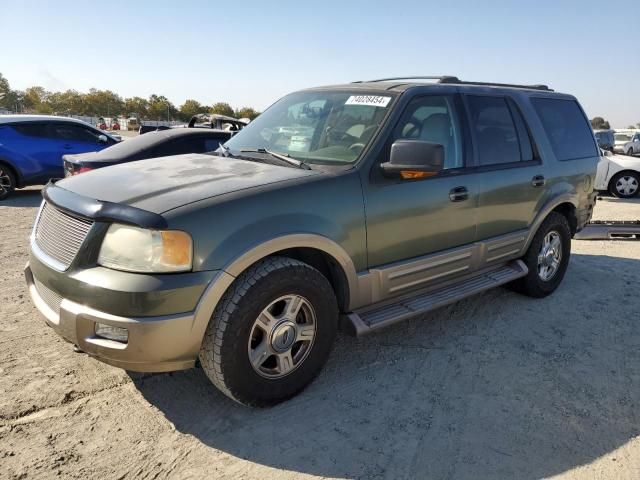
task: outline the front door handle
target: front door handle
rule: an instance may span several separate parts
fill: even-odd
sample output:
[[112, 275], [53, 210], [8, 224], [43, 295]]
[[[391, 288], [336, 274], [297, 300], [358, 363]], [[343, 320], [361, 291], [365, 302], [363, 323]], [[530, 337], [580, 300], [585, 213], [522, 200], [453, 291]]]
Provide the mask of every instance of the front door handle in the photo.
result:
[[468, 192], [467, 188], [463, 186], [452, 188], [454, 189], [450, 190], [449, 197], [452, 202], [457, 202], [464, 201], [468, 199]]
[[531, 183], [533, 187], [540, 187], [545, 185], [545, 177], [542, 175], [537, 175], [533, 177]]

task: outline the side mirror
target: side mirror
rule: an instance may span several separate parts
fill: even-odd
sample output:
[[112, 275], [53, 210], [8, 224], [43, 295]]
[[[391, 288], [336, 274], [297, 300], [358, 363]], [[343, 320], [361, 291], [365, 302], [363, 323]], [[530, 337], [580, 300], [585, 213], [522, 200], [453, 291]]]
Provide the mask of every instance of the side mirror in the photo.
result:
[[444, 149], [443, 145], [427, 141], [413, 140], [398, 140], [392, 144], [389, 162], [382, 163], [381, 168], [384, 175], [391, 178], [413, 179], [426, 178], [437, 175], [443, 168], [444, 162]]
[[106, 135], [102, 134], [98, 136], [98, 141], [101, 143], [107, 143], [108, 141], [108, 137]]

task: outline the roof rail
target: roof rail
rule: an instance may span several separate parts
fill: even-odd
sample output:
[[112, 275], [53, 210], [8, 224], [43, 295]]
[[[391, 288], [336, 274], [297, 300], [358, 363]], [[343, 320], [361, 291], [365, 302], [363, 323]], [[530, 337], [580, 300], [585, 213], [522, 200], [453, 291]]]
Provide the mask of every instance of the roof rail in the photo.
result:
[[437, 83], [446, 84], [472, 85], [485, 86], [506, 87], [513, 88], [530, 89], [546, 91], [554, 91], [546, 85], [538, 84], [528, 85], [512, 84], [488, 82], [464, 81], [459, 79], [455, 76], [450, 76], [447, 75], [443, 76], [415, 76], [393, 77], [363, 81], [357, 81], [352, 83], [369, 83], [400, 80], [410, 80], [414, 79], [423, 80], [437, 80]]
[[[458, 78], [454, 76], [448, 76], [411, 76], [393, 77], [377, 79], [360, 81], [355, 81], [351, 83], [369, 83], [389, 81], [418, 79], [423, 80], [437, 80], [441, 83], [450, 83], [459, 82]], [[451, 82], [446, 82], [448, 80]]]

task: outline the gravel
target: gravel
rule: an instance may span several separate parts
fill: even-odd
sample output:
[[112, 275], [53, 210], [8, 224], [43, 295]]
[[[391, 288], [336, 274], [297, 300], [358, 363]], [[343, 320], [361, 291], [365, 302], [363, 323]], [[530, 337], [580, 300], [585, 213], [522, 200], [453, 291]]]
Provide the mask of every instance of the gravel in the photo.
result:
[[[640, 456], [638, 402], [640, 398], [640, 328], [639, 319], [640, 241], [574, 241], [570, 266], [563, 284], [553, 296], [536, 301], [499, 288], [361, 339], [340, 335], [329, 362], [320, 377], [301, 395], [273, 409], [253, 410], [239, 406], [217, 391], [199, 369], [167, 374], [130, 374], [79, 354], [43, 324], [27, 295], [22, 270], [28, 258], [28, 237], [40, 198], [38, 189], [21, 191], [0, 205], [0, 260], [4, 273], [0, 279], [0, 478], [214, 478], [218, 479], [361, 478], [533, 479], [556, 476], [563, 479], [638, 479]], [[640, 219], [640, 202], [605, 198], [596, 205], [597, 219]]]

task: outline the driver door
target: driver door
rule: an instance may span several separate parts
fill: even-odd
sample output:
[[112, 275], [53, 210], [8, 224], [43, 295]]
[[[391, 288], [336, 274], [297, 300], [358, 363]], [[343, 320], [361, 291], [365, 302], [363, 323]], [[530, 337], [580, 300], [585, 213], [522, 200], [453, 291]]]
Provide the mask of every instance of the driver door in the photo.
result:
[[[472, 248], [476, 232], [476, 209], [477, 195], [476, 176], [465, 168], [465, 157], [461, 117], [461, 102], [457, 95], [429, 95], [414, 98], [407, 106], [386, 144], [379, 162], [374, 167], [371, 178], [362, 178], [366, 213], [368, 260], [370, 271], [378, 277], [380, 291], [374, 294], [374, 300], [379, 300], [417, 288], [422, 288], [472, 269]], [[415, 180], [385, 179], [380, 172], [379, 163], [388, 161], [392, 142], [399, 139], [412, 139], [429, 141], [443, 145], [445, 152], [444, 169], [436, 176]]]

